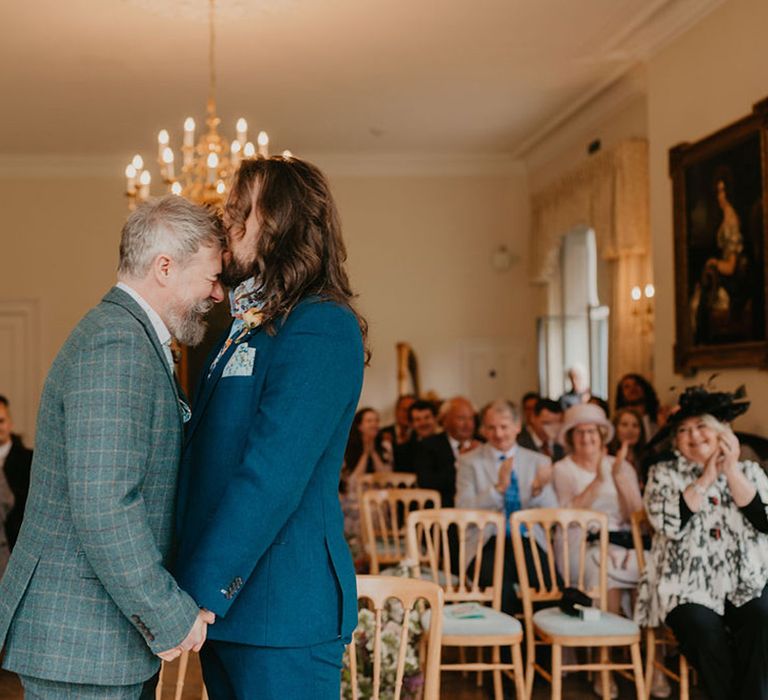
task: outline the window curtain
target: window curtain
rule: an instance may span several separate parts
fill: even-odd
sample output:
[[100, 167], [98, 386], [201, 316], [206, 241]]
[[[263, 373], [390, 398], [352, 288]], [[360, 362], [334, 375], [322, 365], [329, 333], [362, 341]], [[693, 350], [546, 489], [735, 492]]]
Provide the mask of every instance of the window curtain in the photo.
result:
[[592, 156], [587, 162], [532, 197], [532, 219], [531, 242], [533, 282], [548, 285], [558, 268], [557, 263], [563, 237], [579, 225], [594, 229], [598, 254], [608, 264], [612, 281], [612, 299], [601, 299], [610, 309], [609, 386], [613, 388], [621, 376], [629, 372], [637, 372], [653, 380], [653, 315], [646, 300], [632, 302], [630, 289], [652, 281], [649, 195], [648, 143], [644, 140], [627, 140], [610, 149]]

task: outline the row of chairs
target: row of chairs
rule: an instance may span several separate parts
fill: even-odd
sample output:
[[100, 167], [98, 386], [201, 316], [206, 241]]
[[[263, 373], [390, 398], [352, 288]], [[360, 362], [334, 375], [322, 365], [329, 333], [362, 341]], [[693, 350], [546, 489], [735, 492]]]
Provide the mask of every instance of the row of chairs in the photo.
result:
[[[688, 699], [688, 670], [685, 658], [681, 654], [679, 674], [669, 669], [656, 656], [657, 645], [674, 646], [674, 639], [666, 629], [658, 637], [654, 629], [646, 630], [646, 673], [638, 673], [640, 658], [640, 631], [630, 620], [605, 613], [592, 636], [580, 634], [586, 627], [577, 620], [560, 615], [556, 609], [534, 613], [533, 605], [555, 603], [562, 595], [555, 572], [555, 534], [576, 527], [580, 530], [579, 575], [575, 581], [570, 580], [571, 570], [565, 571], [565, 586], [575, 586], [583, 590], [588, 531], [598, 525], [600, 533], [600, 581], [588, 592], [605, 611], [607, 590], [607, 522], [602, 514], [578, 510], [549, 509], [522, 511], [514, 515], [512, 532], [518, 571], [526, 566], [521, 532], [547, 533], [547, 559], [543, 563], [535, 546], [531, 549], [538, 588], [530, 587], [527, 576], [521, 576], [520, 591], [523, 602], [527, 640], [526, 667], [527, 695], [531, 690], [535, 671], [553, 683], [553, 697], [560, 697], [562, 672], [573, 670], [600, 671], [602, 688], [608, 697], [609, 671], [631, 671], [639, 697], [648, 697], [655, 667], [680, 684], [680, 698]], [[374, 573], [378, 573], [382, 565], [394, 563], [408, 556], [416, 576], [430, 579], [445, 589], [450, 614], [450, 605], [471, 600], [485, 603], [500, 614], [500, 606], [493, 598], [500, 596], [504, 538], [497, 538], [498, 548], [494, 565], [494, 586], [481, 592], [477, 579], [482, 557], [482, 538], [478, 538], [477, 552], [466, 553], [466, 529], [474, 527], [481, 531], [490, 525], [499, 533], [504, 526], [493, 520], [502, 516], [485, 511], [441, 510], [438, 492], [413, 488], [363, 490], [360, 494], [364, 539]], [[510, 672], [516, 664], [504, 665], [497, 660], [499, 644], [488, 644], [492, 649], [492, 661], [467, 664], [462, 653], [462, 663], [444, 666], [444, 670], [490, 670], [494, 672], [495, 696], [500, 697], [501, 684], [499, 671]], [[583, 646], [600, 648], [599, 661], [585, 664], [562, 665], [562, 648]], [[644, 566], [641, 531], [648, 526], [644, 513], [633, 516], [633, 531], [641, 571]], [[552, 646], [552, 672], [535, 664], [535, 646], [543, 642]], [[453, 542], [458, 548], [458, 576], [450, 570], [451, 556], [439, 556], [449, 551], [451, 539], [448, 533], [451, 526], [459, 531]], [[631, 661], [626, 663], [610, 662], [608, 649], [614, 646], [629, 647]], [[485, 646], [465, 634], [447, 636], [446, 646]], [[570, 537], [562, 537], [563, 561], [569, 561], [568, 547], [574, 544]], [[468, 581], [465, 574], [467, 563], [475, 558], [475, 579]], [[439, 536], [423, 538], [428, 523], [441, 531]], [[502, 644], [514, 647], [509, 635]], [[548, 576], [544, 577], [544, 567], [548, 567]]]

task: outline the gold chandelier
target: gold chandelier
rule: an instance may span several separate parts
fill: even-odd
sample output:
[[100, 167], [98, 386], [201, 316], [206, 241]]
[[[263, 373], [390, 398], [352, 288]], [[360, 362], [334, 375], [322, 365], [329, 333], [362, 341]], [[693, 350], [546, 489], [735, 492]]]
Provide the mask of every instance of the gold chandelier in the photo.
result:
[[[174, 151], [170, 146], [170, 136], [168, 130], [162, 129], [158, 135], [157, 161], [160, 168], [160, 177], [168, 192], [182, 196], [198, 204], [220, 206], [225, 201], [232, 178], [243, 158], [268, 157], [269, 138], [265, 131], [258, 132], [257, 147], [247, 139], [248, 124], [244, 118], [238, 118], [236, 125], [236, 138], [228, 145], [218, 130], [221, 119], [217, 116], [215, 94], [216, 81], [215, 70], [215, 0], [210, 0], [209, 9], [209, 94], [207, 102], [206, 130], [195, 144], [195, 121], [191, 116], [185, 120], [181, 153], [181, 163], [179, 168]], [[136, 154], [125, 170], [127, 195], [131, 209], [149, 197], [152, 177], [140, 154]], [[287, 150], [283, 155], [291, 156]]]

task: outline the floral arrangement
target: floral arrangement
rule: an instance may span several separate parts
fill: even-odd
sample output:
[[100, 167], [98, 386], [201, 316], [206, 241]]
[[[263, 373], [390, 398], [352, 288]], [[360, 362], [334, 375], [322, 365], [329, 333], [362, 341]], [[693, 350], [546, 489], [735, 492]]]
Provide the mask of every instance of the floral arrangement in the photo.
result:
[[[391, 598], [382, 609], [380, 700], [393, 700], [394, 695], [399, 647], [404, 623], [408, 625], [408, 638], [405, 659], [403, 685], [400, 697], [404, 700], [415, 700], [420, 697], [424, 681], [417, 650], [423, 630], [418, 610], [412, 610], [406, 623], [404, 619], [404, 610], [400, 601]], [[367, 608], [361, 608], [358, 613], [358, 626], [355, 633], [356, 657], [358, 690], [360, 699], [372, 698], [374, 658], [373, 654], [375, 633], [375, 613]], [[352, 692], [349, 653], [348, 648], [344, 655], [342, 678], [342, 699], [351, 700]], [[408, 577], [408, 564], [405, 561], [387, 573], [404, 577]]]

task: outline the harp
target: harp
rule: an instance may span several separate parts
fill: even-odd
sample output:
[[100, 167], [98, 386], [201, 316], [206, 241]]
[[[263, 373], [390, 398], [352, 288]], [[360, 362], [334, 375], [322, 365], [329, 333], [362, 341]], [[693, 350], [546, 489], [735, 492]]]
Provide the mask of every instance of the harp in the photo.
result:
[[398, 396], [409, 394], [420, 396], [420, 384], [418, 364], [417, 358], [410, 344], [403, 342], [396, 343], [397, 361], [397, 376]]

